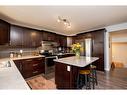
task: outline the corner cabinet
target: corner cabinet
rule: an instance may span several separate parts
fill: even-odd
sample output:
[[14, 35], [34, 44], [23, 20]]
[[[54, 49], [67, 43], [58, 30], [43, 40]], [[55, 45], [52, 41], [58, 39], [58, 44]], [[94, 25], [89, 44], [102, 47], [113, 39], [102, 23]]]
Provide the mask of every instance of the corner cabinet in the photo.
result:
[[7, 22], [0, 19], [0, 45], [9, 44], [10, 40], [10, 24]]
[[28, 78], [42, 73], [45, 73], [45, 58], [43, 57], [39, 57], [41, 58], [34, 58], [26, 59], [18, 60], [14, 60], [14, 62], [16, 65], [18, 69], [24, 78]]

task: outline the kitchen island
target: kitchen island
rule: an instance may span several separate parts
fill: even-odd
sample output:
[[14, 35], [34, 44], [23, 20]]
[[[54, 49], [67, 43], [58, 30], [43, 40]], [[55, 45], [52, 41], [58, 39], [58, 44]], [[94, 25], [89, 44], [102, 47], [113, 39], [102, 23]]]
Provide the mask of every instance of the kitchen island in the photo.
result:
[[74, 89], [76, 88], [76, 84], [78, 72], [79, 68], [83, 68], [87, 67], [91, 64], [98, 60], [100, 58], [96, 57], [89, 57], [81, 56], [78, 58], [76, 56], [70, 57], [58, 59], [53, 60], [55, 61], [55, 82], [58, 90], [59, 89]]

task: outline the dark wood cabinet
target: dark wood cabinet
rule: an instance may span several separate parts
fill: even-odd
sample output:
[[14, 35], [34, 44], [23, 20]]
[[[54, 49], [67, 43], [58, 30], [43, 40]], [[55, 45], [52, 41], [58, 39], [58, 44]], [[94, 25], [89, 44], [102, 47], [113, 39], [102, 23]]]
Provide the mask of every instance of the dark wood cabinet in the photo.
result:
[[16, 66], [22, 75], [23, 75], [22, 62], [22, 60], [14, 60], [14, 62]]
[[[76, 87], [76, 82], [77, 78], [78, 68], [74, 66], [72, 66], [65, 64], [57, 62], [55, 64], [55, 82], [57, 89], [75, 89]], [[67, 70], [67, 67], [70, 66], [70, 71]]]
[[61, 46], [66, 47], [67, 45], [67, 37], [65, 36], [50, 32], [41, 30], [41, 31], [29, 28], [19, 26], [13, 25], [11, 25], [11, 31], [10, 38], [11, 46], [18, 47], [33, 48], [35, 48], [41, 46], [41, 41], [48, 41], [57, 42], [59, 46]]
[[13, 46], [23, 46], [23, 28], [21, 27], [19, 27], [11, 25], [10, 39], [10, 45]]
[[11, 44], [10, 42], [11, 46], [15, 46], [18, 47], [16, 46], [25, 47], [32, 48], [41, 46], [42, 36], [42, 32], [36, 30], [23, 27], [12, 25], [11, 28], [11, 36], [10, 34], [11, 40]]
[[96, 63], [95, 65], [96, 65], [98, 70], [104, 71], [104, 44], [105, 44], [104, 40], [105, 32], [107, 30], [104, 29], [99, 30], [94, 32], [92, 32], [93, 42], [93, 51], [92, 49], [93, 53], [92, 51], [92, 56], [99, 57], [99, 59]]
[[62, 36], [61, 34], [60, 39], [60, 46], [67, 47], [67, 37], [66, 36]]
[[9, 44], [10, 40], [10, 24], [7, 22], [0, 19], [0, 45]]
[[32, 29], [26, 28], [25, 30], [24, 28], [23, 37], [23, 46], [28, 47], [32, 47], [30, 48], [37, 47], [41, 46], [42, 37], [42, 33], [39, 31]]
[[34, 58], [19, 60], [14, 60], [14, 62], [19, 70], [23, 76], [24, 78], [28, 78], [42, 73], [45, 73], [45, 58], [39, 57], [41, 58]]
[[55, 38], [57, 39], [55, 40], [59, 45], [61, 47], [67, 47], [67, 36], [57, 34]]
[[43, 31], [42, 29], [43, 35], [42, 39], [45, 41], [51, 41], [55, 42], [56, 40], [56, 33], [49, 32], [47, 31]]

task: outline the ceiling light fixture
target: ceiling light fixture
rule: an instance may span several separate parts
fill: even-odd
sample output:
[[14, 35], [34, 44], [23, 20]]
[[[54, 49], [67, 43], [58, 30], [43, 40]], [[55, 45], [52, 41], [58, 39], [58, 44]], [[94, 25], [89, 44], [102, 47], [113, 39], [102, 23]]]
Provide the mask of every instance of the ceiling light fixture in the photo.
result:
[[57, 21], [57, 22], [61, 22], [64, 23], [64, 24], [67, 28], [71, 28], [71, 24], [70, 23], [67, 19], [63, 18], [62, 19], [59, 15]]

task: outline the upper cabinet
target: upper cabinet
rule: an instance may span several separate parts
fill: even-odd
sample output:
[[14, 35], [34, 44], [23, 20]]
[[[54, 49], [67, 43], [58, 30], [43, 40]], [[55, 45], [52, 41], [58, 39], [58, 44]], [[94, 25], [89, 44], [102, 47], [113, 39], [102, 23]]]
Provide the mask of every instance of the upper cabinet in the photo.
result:
[[0, 19], [0, 45], [9, 44], [10, 40], [10, 24]]
[[42, 31], [37, 30], [24, 27], [17, 26], [15, 25], [11, 25], [10, 41], [10, 45], [16, 47], [20, 47], [31, 48], [35, 48], [41, 46], [41, 41], [45, 40], [46, 41], [50, 41], [57, 42], [59, 46], [63, 46], [66, 47], [67, 45], [67, 37], [65, 36], [54, 33], [53, 33], [46, 31], [40, 30]]
[[23, 44], [23, 28], [21, 27], [16, 26], [12, 25], [11, 26], [10, 39], [10, 45], [13, 46], [22, 46]]
[[59, 38], [57, 39], [59, 42], [59, 46], [63, 47], [67, 47], [67, 37], [62, 35], [56, 36]]
[[27, 28], [23, 27], [19, 27], [19, 26], [12, 25], [11, 28], [11, 33], [10, 37], [11, 43], [10, 42], [11, 46], [20, 47], [26, 47], [30, 48], [37, 47], [41, 46], [42, 36], [42, 32], [41, 32], [37, 30]]
[[43, 39], [45, 41], [55, 41], [56, 39], [56, 33], [52, 33], [47, 31], [42, 30], [43, 34], [42, 40]]
[[46, 31], [42, 31], [43, 35], [42, 39], [45, 41], [50, 41], [57, 42], [58, 46], [66, 47], [67, 45], [67, 37], [63, 35], [58, 34]]

